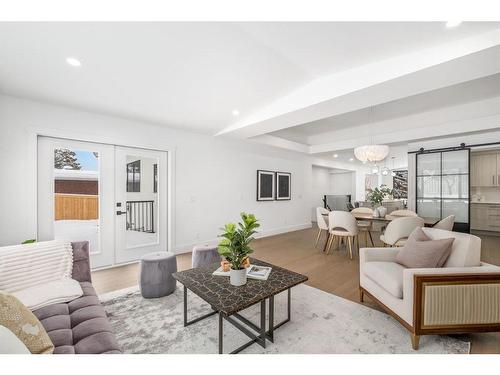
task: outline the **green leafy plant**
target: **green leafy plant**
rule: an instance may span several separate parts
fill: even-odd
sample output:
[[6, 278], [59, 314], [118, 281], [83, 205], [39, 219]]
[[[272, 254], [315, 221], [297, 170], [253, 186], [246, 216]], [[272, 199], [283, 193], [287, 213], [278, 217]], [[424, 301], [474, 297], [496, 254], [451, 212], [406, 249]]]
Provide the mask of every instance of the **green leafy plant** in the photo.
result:
[[380, 188], [376, 187], [375, 188], [370, 190], [367, 196], [368, 200], [372, 203], [373, 206], [380, 205], [385, 197], [388, 196], [393, 195], [393, 189], [391, 189], [385, 186], [381, 186]]
[[20, 244], [28, 244], [35, 243], [36, 241], [36, 239], [29, 239], [24, 241]]
[[219, 237], [223, 237], [218, 246], [218, 253], [230, 263], [233, 270], [240, 270], [244, 268], [243, 264], [245, 260], [253, 251], [249, 246], [257, 229], [260, 225], [254, 215], [242, 212], [240, 215], [243, 221], [237, 224], [229, 223], [222, 228], [223, 232]]

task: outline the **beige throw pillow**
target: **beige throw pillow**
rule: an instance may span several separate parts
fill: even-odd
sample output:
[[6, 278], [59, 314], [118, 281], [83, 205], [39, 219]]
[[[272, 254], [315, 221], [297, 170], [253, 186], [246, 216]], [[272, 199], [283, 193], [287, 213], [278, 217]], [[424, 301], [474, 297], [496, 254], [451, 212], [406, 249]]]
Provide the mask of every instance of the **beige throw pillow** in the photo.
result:
[[408, 268], [439, 268], [443, 266], [450, 255], [454, 238], [431, 240], [423, 231], [419, 226], [410, 235], [404, 247], [399, 252], [396, 258], [396, 262]]
[[6, 293], [0, 292], [0, 325], [6, 327], [20, 339], [32, 354], [49, 354], [54, 352], [54, 346], [43, 326], [33, 313], [14, 296]]

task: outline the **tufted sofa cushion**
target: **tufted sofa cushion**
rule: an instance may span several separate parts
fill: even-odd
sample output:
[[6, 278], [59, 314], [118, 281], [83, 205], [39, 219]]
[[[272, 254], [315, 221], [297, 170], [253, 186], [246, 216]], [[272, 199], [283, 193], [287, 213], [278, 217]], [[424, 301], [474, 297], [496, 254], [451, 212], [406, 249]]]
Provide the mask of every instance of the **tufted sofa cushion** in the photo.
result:
[[46, 330], [55, 347], [54, 354], [81, 354], [122, 353], [106, 316], [105, 310], [101, 305], [91, 282], [80, 282], [83, 292], [82, 296], [68, 303], [53, 304], [34, 311], [35, 316], [39, 319]]

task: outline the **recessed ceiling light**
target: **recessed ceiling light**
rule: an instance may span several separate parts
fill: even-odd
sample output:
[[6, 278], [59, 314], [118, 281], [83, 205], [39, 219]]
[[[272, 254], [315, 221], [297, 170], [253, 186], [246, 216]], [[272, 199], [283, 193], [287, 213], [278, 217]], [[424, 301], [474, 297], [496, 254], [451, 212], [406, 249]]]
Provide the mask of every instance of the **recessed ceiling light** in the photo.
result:
[[240, 113], [239, 110], [235, 109], [233, 110], [232, 111], [232, 115], [235, 116], [239, 116]]
[[452, 28], [457, 26], [461, 24], [463, 22], [461, 21], [447, 21], [446, 23], [446, 27], [448, 28]]
[[338, 158], [338, 154], [334, 154], [333, 156], [334, 158]]
[[349, 160], [350, 162], [354, 161], [354, 158], [350, 158]]
[[68, 57], [67, 59], [66, 57], [66, 62], [71, 66], [76, 67], [80, 67], [82, 65], [80, 60], [79, 60], [76, 58], [72, 57]]

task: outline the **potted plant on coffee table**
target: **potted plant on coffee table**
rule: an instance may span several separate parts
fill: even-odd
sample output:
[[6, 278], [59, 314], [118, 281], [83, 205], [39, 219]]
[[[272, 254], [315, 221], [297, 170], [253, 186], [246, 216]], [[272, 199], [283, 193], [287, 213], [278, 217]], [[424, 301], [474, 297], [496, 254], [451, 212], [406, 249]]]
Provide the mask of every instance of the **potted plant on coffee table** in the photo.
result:
[[219, 254], [231, 263], [230, 276], [230, 282], [232, 285], [239, 286], [246, 284], [247, 278], [245, 265], [245, 261], [253, 251], [249, 245], [252, 240], [256, 230], [260, 225], [254, 215], [242, 212], [240, 215], [243, 221], [237, 224], [231, 223], [226, 224], [223, 229], [223, 233], [218, 237], [223, 237], [218, 246]]

